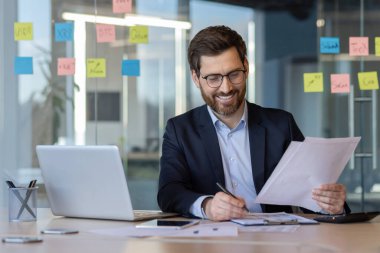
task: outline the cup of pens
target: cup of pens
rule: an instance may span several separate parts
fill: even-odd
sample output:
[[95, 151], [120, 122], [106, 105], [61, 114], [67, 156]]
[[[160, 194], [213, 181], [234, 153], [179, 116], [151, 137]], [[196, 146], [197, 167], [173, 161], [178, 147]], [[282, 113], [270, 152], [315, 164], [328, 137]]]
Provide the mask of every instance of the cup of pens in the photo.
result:
[[9, 193], [8, 191], [9, 199], [9, 221], [15, 222], [32, 221], [36, 221], [37, 217], [37, 195], [38, 187], [36, 187], [36, 181], [32, 180], [28, 187], [16, 187], [11, 181], [7, 181], [9, 188]]

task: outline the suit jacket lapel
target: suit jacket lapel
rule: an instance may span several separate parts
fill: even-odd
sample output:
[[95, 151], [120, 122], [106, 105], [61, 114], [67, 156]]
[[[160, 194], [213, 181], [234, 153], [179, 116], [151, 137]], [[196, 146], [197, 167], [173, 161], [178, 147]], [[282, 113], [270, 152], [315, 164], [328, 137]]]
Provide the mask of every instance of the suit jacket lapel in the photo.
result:
[[260, 192], [265, 182], [265, 138], [266, 132], [265, 128], [260, 125], [260, 112], [256, 106], [252, 104], [248, 103], [248, 122], [250, 149], [253, 178], [257, 194]]
[[219, 144], [217, 134], [211, 118], [208, 112], [206, 104], [200, 108], [199, 118], [198, 123], [199, 131], [204, 148], [206, 150], [207, 156], [212, 166], [211, 170], [212, 169], [218, 181], [223, 185], [225, 184], [225, 179], [224, 177], [223, 164]]

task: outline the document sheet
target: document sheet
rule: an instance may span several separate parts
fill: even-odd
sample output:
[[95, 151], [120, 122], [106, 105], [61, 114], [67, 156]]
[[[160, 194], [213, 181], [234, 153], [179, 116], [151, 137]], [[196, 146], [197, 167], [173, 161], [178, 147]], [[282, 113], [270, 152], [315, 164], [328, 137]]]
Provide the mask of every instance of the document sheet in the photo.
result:
[[322, 210], [312, 198], [312, 189], [319, 187], [322, 184], [331, 183], [335, 183], [338, 179], [360, 140], [360, 137], [340, 138], [331, 138], [331, 139], [306, 137], [305, 142], [292, 142], [287, 149], [280, 161], [256, 198], [256, 203], [299, 206], [319, 213]]
[[241, 225], [248, 226], [273, 225], [287, 225], [310, 224], [318, 224], [318, 222], [312, 219], [308, 219], [298, 215], [285, 213], [286, 212], [279, 212], [277, 213], [251, 213], [244, 218], [236, 219], [232, 219], [231, 221]]

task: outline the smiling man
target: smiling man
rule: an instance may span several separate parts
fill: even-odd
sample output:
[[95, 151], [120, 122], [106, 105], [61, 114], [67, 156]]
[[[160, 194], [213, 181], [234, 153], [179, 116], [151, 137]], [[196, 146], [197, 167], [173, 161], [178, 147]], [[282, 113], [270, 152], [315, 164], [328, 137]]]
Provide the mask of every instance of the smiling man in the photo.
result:
[[[246, 56], [246, 46], [241, 36], [235, 31], [225, 26], [210, 26], [197, 33], [190, 43], [188, 50], [188, 59], [193, 81], [199, 89], [206, 104], [168, 120], [163, 142], [159, 181], [158, 202], [161, 209], [167, 212], [178, 212], [185, 216], [194, 216], [218, 221], [244, 217], [248, 212], [292, 212], [291, 206], [255, 204], [255, 198], [275, 168], [291, 141], [303, 141], [304, 137], [295, 122], [292, 115], [286, 111], [261, 107], [245, 100], [246, 90], [246, 82], [249, 71], [249, 65]], [[325, 184], [313, 190], [310, 194], [326, 213], [337, 214], [343, 212], [346, 194], [344, 185], [339, 184]], [[218, 186], [217, 182], [233, 194], [224, 193]]]

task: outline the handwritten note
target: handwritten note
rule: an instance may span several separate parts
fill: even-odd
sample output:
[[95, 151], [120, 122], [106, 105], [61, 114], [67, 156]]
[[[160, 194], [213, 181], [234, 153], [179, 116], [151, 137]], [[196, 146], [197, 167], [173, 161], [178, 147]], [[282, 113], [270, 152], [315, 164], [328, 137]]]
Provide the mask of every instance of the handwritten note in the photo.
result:
[[55, 41], [59, 42], [68, 41], [73, 41], [73, 38], [74, 26], [72, 22], [65, 22], [63, 23], [55, 23]]
[[352, 56], [367, 56], [369, 53], [368, 41], [368, 37], [350, 37], [349, 40], [349, 55]]
[[380, 37], [375, 37], [375, 54], [376, 56], [380, 56]]
[[31, 57], [15, 57], [14, 66], [14, 72], [16, 75], [27, 74], [33, 74], [33, 58]]
[[379, 89], [378, 78], [377, 72], [375, 71], [371, 72], [359, 72], [358, 74], [359, 86], [360, 90], [372, 90]]
[[133, 26], [129, 28], [129, 42], [132, 43], [148, 43], [148, 27], [146, 26]]
[[98, 43], [113, 42], [115, 41], [115, 27], [114, 25], [100, 24], [96, 24], [96, 31], [97, 41]]
[[349, 93], [350, 91], [350, 75], [348, 74], [331, 74], [330, 78], [331, 80], [331, 93]]
[[29, 22], [23, 23], [17, 22], [15, 23], [14, 24], [14, 40], [18, 41], [21, 40], [33, 40], [33, 24]]
[[116, 13], [130, 13], [132, 10], [132, 0], [113, 0], [113, 12]]
[[323, 73], [319, 72], [317, 73], [304, 73], [304, 92], [323, 92]]
[[75, 58], [58, 58], [57, 68], [57, 72], [58, 76], [63, 76], [74, 75], [75, 73]]
[[123, 60], [122, 63], [122, 75], [125, 76], [140, 76], [140, 60]]
[[106, 77], [106, 62], [105, 58], [91, 58], [87, 59], [87, 77], [90, 78], [102, 78]]
[[320, 53], [333, 54], [339, 54], [340, 52], [340, 42], [338, 37], [321, 37], [320, 40]]

